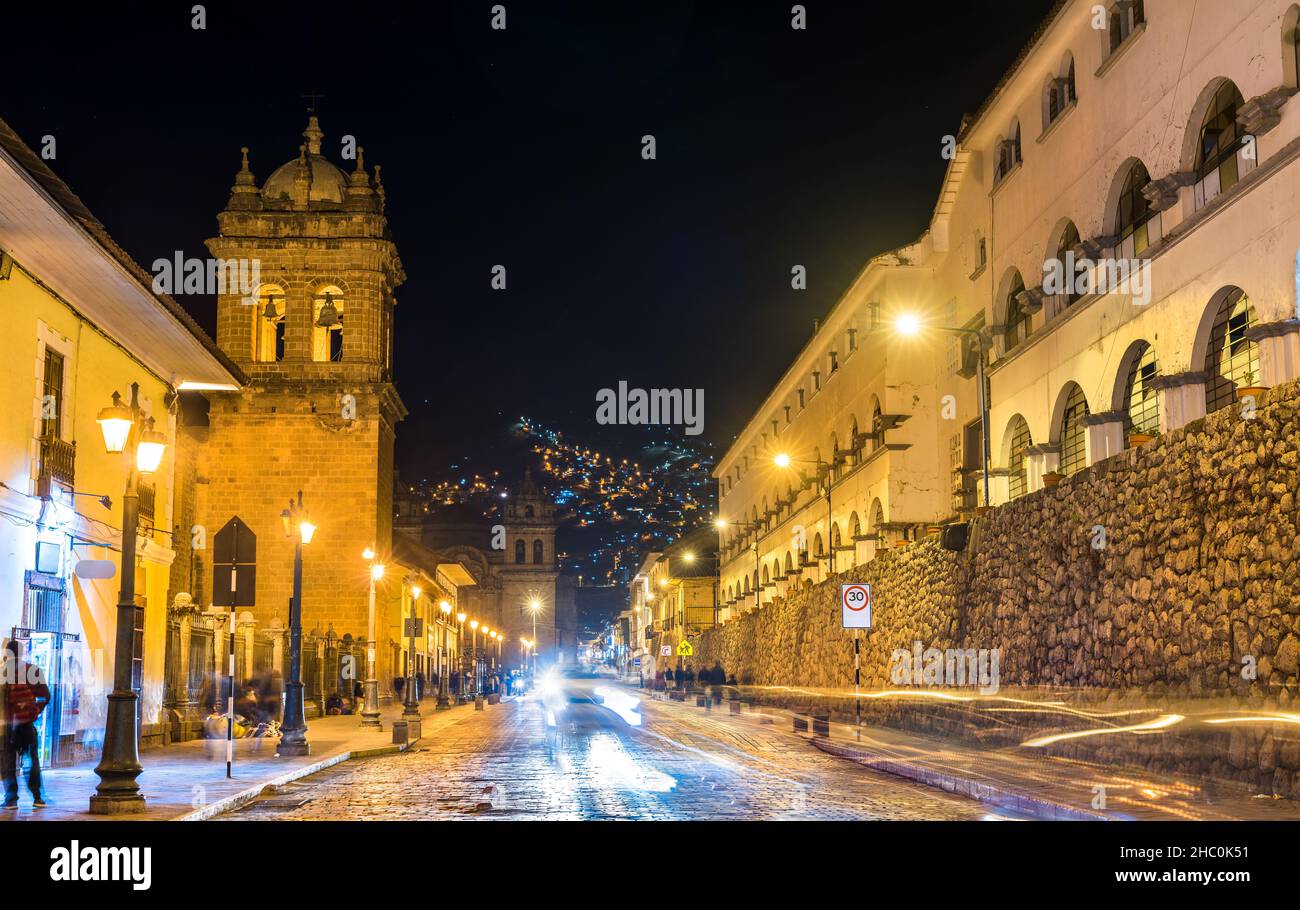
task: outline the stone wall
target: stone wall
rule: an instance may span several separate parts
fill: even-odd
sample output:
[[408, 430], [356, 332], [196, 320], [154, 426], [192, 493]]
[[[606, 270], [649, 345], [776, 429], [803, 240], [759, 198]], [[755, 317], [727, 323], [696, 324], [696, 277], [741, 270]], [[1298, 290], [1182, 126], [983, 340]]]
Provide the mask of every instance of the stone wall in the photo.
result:
[[[744, 684], [842, 688], [852, 685], [852, 633], [839, 628], [839, 584], [852, 581], [873, 584], [875, 628], [862, 639], [862, 685], [877, 689], [897, 687], [890, 679], [890, 657], [898, 647], [1000, 649], [1000, 685], [1005, 689], [1066, 691], [1091, 703], [1136, 704], [1195, 716], [1203, 707], [1291, 710], [1300, 692], [1300, 518], [1294, 499], [1300, 475], [1300, 382], [1274, 388], [1249, 420], [1236, 404], [1136, 449], [1131, 449], [1043, 490], [994, 509], [974, 522], [966, 551], [948, 552], [933, 538], [879, 554], [876, 559], [703, 634], [697, 645], [697, 664], [718, 660]], [[1287, 724], [1206, 728], [1191, 768], [1153, 748], [1163, 737], [1139, 737], [1143, 764], [1213, 773], [1300, 796], [1300, 731]], [[1241, 671], [1254, 662], [1254, 680]], [[1223, 747], [1206, 750], [1206, 737]]]

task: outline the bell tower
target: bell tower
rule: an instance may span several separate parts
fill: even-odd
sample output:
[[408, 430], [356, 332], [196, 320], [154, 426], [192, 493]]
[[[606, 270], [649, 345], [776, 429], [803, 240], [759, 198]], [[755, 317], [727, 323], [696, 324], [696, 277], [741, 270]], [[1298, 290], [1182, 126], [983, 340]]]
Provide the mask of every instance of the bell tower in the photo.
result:
[[364, 636], [368, 606], [362, 550], [373, 545], [380, 554], [391, 553], [394, 426], [407, 414], [392, 381], [393, 294], [405, 277], [385, 216], [385, 194], [376, 165], [372, 180], [359, 147], [350, 174], [324, 156], [324, 132], [312, 113], [296, 157], [275, 169], [259, 188], [245, 147], [228, 203], [217, 217], [219, 232], [206, 243], [226, 273], [255, 276], [241, 288], [229, 284], [217, 299], [217, 343], [246, 373], [249, 384], [238, 392], [210, 392], [209, 430], [196, 507], [207, 528], [215, 530], [236, 514], [258, 535], [256, 617], [261, 622], [285, 616], [292, 587], [292, 544], [281, 527], [280, 511], [299, 489], [317, 532], [304, 551], [303, 628]]
[[536, 626], [539, 666], [553, 661], [560, 646], [556, 633], [558, 567], [555, 547], [557, 523], [554, 502], [533, 479], [530, 470], [526, 470], [521, 484], [506, 503], [504, 518], [506, 533], [505, 557], [500, 569], [502, 582], [501, 619], [517, 651], [519, 639], [533, 637], [533, 603], [537, 603]]

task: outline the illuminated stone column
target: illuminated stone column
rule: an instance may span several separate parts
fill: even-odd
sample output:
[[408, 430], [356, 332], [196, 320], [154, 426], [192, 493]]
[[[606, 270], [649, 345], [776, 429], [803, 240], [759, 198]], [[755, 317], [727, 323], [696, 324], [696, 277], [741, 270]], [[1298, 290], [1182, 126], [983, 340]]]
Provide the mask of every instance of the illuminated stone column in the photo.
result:
[[1160, 433], [1166, 434], [1204, 416], [1206, 407], [1205, 396], [1206, 374], [1202, 372], [1188, 372], [1184, 373], [1157, 376], [1147, 384], [1157, 390], [1158, 398]]
[[1268, 388], [1287, 382], [1300, 376], [1300, 319], [1293, 318], [1276, 322], [1255, 324], [1246, 330], [1246, 337], [1258, 345], [1260, 368], [1259, 383]]
[[1034, 492], [1044, 487], [1043, 478], [1044, 474], [1056, 471], [1059, 466], [1059, 445], [1050, 443], [1027, 446], [1025, 454], [1027, 492]]
[[1084, 417], [1081, 422], [1085, 429], [1086, 464], [1091, 466], [1126, 449], [1125, 416], [1122, 412], [1112, 411], [1090, 414]]

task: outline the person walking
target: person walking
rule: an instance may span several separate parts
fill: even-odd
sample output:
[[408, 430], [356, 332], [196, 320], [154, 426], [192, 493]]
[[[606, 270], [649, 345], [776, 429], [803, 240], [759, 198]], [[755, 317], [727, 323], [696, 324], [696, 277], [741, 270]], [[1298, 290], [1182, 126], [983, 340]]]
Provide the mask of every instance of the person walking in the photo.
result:
[[32, 794], [35, 807], [44, 807], [39, 758], [39, 743], [35, 722], [52, 699], [39, 668], [21, 660], [21, 647], [17, 641], [11, 640], [5, 644], [4, 662], [0, 679], [0, 707], [3, 711], [2, 735], [3, 741], [4, 809], [16, 809], [18, 805], [18, 775], [24, 755], [29, 758], [28, 788]]
[[675, 675], [672, 666], [668, 666], [664, 672], [664, 676], [667, 688], [670, 692], [675, 689]]

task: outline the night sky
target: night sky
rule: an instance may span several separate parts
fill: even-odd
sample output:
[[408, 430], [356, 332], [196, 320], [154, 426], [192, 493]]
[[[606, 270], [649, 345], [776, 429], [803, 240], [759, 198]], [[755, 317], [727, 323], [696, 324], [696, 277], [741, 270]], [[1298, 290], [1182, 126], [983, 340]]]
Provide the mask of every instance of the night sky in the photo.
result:
[[[520, 413], [578, 434], [594, 430], [595, 392], [625, 379], [633, 386], [705, 389], [705, 439], [724, 450], [867, 259], [924, 231], [943, 171], [939, 140], [980, 104], [1051, 6], [1051, 0], [980, 3], [808, 3], [808, 30], [790, 29], [790, 2], [507, 2], [508, 30], [489, 29], [491, 3], [208, 3], [207, 31], [192, 30], [189, 0], [167, 4], [100, 4], [98, 11], [74, 13], [51, 3], [6, 11], [6, 82], [0, 114], [33, 148], [46, 133], [57, 137], [56, 170], [131, 254], [146, 267], [157, 257], [204, 256], [246, 144], [258, 183], [298, 152], [309, 91], [316, 91], [326, 155], [338, 164], [341, 136], [355, 134], [370, 166], [382, 164], [389, 218], [409, 279], [398, 291], [395, 364], [398, 388], [412, 415], [399, 427], [398, 462], [407, 476], [433, 474], [499, 433]], [[215, 329], [211, 299], [180, 298], [209, 333]], [[508, 267], [508, 291], [490, 290], [490, 268]], [[789, 287], [794, 263], [808, 267], [808, 290]], [[641, 160], [642, 135], [656, 136], [658, 160]]]

